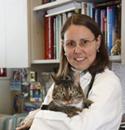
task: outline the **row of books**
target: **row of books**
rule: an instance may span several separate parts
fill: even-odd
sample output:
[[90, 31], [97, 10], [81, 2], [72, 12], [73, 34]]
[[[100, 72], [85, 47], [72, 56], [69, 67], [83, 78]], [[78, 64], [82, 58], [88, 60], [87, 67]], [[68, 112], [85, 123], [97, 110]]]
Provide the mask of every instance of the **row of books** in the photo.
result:
[[[105, 42], [108, 48], [109, 55], [113, 55], [120, 54], [120, 52], [115, 53], [111, 53], [114, 51], [112, 50], [114, 45], [115, 45], [117, 40], [120, 39], [121, 39], [121, 23], [120, 25], [121, 21], [121, 9], [120, 5], [112, 5], [110, 6], [106, 6], [95, 8], [94, 12], [94, 16], [93, 16], [100, 27], [103, 34], [105, 38]], [[117, 48], [118, 50], [119, 52], [119, 48]]]
[[64, 13], [54, 16], [45, 17], [44, 20], [44, 40], [45, 46], [44, 44], [45, 48], [45, 59], [60, 59], [59, 55], [60, 57], [61, 44], [61, 40], [60, 35], [62, 26], [67, 18], [68, 17], [73, 13], [71, 12], [67, 12], [69, 13]]
[[[119, 52], [113, 53], [111, 53], [115, 51], [112, 51], [115, 41], [119, 40], [120, 41], [121, 35], [121, 24], [120, 26], [121, 20], [121, 8], [119, 3], [111, 4], [111, 6], [108, 2], [108, 5], [106, 4], [100, 6], [99, 7], [97, 3], [96, 6], [92, 3], [82, 2], [81, 3], [77, 2], [74, 2], [63, 5], [63, 9], [61, 6], [51, 9], [47, 10], [47, 11], [44, 17], [44, 30], [45, 48], [45, 59], [59, 59], [60, 52], [61, 46], [61, 41], [60, 36], [61, 28], [67, 18], [68, 17], [73, 13], [79, 13], [86, 14], [95, 19], [96, 22], [98, 23], [105, 38], [105, 43], [107, 44], [109, 55], [119, 55], [120, 53], [120, 49], [118, 47], [118, 50]], [[121, 42], [116, 42], [118, 43], [121, 44], [119, 43]], [[120, 46], [121, 45], [117, 46], [120, 47]], [[117, 51], [117, 48], [115, 48], [116, 49]], [[67, 6], [68, 4], [68, 8]]]
[[82, 9], [81, 13], [84, 14], [86, 14], [94, 19], [98, 24], [104, 36], [105, 42], [108, 48], [108, 51], [109, 55], [120, 55], [121, 53], [121, 8], [120, 1], [118, 0], [114, 0], [116, 1], [108, 1], [104, 3], [105, 2], [96, 3], [94, 6], [92, 3], [82, 2]]
[[92, 4], [94, 3], [92, 3], [82, 2], [82, 6], [81, 13], [84, 14], [85, 14], [93, 18], [98, 24], [103, 34], [105, 41], [106, 44], [108, 48], [108, 51], [109, 55], [120, 55], [121, 53], [121, 10], [120, 1], [118, 0], [113, 0], [115, 1], [100, 2]]

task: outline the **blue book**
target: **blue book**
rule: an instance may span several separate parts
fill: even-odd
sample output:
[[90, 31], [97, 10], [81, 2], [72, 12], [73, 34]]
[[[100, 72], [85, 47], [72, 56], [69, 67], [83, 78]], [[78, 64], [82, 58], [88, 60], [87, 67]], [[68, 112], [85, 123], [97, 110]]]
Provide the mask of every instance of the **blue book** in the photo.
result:
[[96, 8], [95, 11], [95, 20], [98, 24], [100, 28], [101, 25], [101, 16], [100, 18], [101, 13], [101, 9], [100, 8]]
[[111, 55], [111, 51], [113, 44], [114, 40], [114, 36], [115, 30], [114, 31], [115, 27], [115, 7], [111, 6], [112, 7], [107, 7], [107, 44], [109, 55]]

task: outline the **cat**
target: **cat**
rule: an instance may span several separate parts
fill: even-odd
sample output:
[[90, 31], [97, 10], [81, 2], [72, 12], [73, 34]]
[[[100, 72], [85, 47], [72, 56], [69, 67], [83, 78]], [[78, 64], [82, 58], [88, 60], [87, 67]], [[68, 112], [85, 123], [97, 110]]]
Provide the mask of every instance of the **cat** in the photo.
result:
[[79, 83], [75, 82], [74, 77], [72, 74], [68, 74], [70, 75], [57, 77], [52, 75], [52, 78], [55, 84], [54, 83], [54, 87], [52, 97], [53, 100], [47, 105], [43, 105], [42, 108], [43, 109], [62, 112], [66, 113], [68, 117], [72, 117], [80, 113], [83, 109], [84, 108], [88, 108], [92, 103], [92, 101], [88, 100], [85, 96], [81, 87]]

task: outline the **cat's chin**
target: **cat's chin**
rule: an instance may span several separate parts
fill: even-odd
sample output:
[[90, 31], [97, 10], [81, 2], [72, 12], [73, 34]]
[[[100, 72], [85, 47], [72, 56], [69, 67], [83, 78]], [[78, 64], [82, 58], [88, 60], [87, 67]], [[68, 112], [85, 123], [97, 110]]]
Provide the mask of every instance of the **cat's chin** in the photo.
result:
[[83, 101], [82, 101], [78, 103], [68, 104], [66, 105], [70, 106], [74, 106], [74, 107], [82, 109], [83, 107]]

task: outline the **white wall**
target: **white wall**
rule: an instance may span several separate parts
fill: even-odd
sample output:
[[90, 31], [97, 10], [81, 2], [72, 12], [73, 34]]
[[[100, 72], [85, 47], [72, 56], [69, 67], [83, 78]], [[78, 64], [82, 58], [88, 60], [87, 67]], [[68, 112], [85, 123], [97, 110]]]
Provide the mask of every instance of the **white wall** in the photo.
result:
[[1, 113], [6, 114], [10, 114], [11, 112], [11, 107], [12, 109], [11, 104], [11, 94], [10, 96], [11, 92], [10, 94], [9, 80], [8, 78], [0, 78], [0, 115]]
[[123, 111], [125, 114], [125, 65], [118, 63], [113, 63], [112, 65], [112, 69], [117, 75], [120, 79], [122, 87], [122, 99], [123, 107]]

